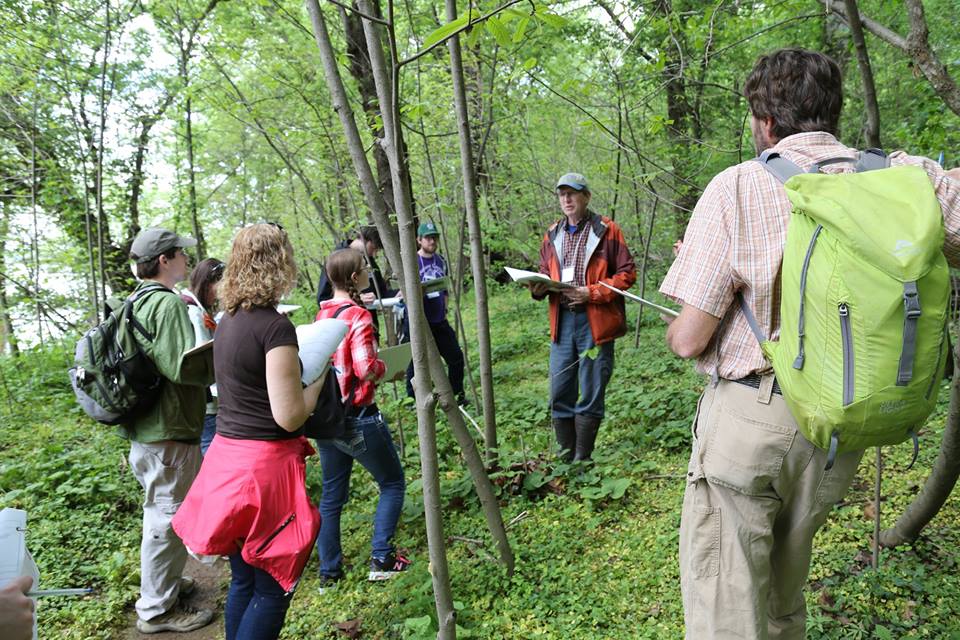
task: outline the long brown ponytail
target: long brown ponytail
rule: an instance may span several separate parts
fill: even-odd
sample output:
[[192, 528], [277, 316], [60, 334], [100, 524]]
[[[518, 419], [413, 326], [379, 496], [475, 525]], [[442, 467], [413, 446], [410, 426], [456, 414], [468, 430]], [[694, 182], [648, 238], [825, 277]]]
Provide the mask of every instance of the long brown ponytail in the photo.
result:
[[360, 251], [350, 248], [335, 250], [328, 258], [325, 267], [326, 274], [335, 289], [347, 292], [352, 300], [357, 304], [362, 306], [359, 293], [352, 279], [352, 275], [361, 271], [365, 266], [364, 256]]

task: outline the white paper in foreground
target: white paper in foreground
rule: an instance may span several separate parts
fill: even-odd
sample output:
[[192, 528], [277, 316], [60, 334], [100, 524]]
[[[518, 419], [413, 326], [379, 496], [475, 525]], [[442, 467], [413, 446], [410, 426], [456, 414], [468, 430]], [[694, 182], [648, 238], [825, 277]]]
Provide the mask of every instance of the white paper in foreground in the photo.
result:
[[[33, 590], [39, 588], [39, 577], [38, 568], [27, 550], [25, 541], [26, 525], [26, 511], [10, 508], [4, 508], [0, 513], [0, 587], [4, 586], [12, 580], [23, 575], [28, 575], [33, 577]], [[37, 627], [36, 616], [34, 616], [33, 639], [37, 639]]]
[[319, 320], [313, 323], [297, 326], [296, 330], [299, 347], [299, 356], [303, 366], [302, 382], [307, 385], [319, 379], [328, 367], [332, 356], [347, 333], [348, 327], [346, 323], [339, 319], [330, 318]]

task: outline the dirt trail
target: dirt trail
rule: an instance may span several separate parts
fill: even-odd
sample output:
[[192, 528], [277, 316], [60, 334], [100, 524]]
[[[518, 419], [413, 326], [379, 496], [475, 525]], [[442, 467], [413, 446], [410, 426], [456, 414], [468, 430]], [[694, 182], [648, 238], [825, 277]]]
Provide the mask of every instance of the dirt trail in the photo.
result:
[[211, 608], [215, 611], [213, 621], [208, 625], [193, 632], [175, 633], [140, 634], [136, 628], [137, 615], [135, 611], [130, 614], [127, 628], [117, 636], [122, 640], [146, 640], [150, 639], [163, 640], [218, 640], [223, 638], [223, 605], [225, 601], [229, 574], [228, 563], [219, 560], [213, 567], [206, 566], [189, 557], [183, 574], [191, 576], [196, 580], [196, 591], [185, 601], [194, 606], [200, 608]]

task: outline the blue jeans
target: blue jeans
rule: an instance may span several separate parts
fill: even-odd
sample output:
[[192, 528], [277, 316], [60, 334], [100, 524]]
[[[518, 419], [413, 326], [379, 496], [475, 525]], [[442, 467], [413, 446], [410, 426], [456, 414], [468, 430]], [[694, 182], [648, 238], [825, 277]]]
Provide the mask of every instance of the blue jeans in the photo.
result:
[[320, 574], [333, 576], [342, 575], [341, 512], [349, 497], [349, 485], [354, 459], [370, 472], [379, 487], [380, 494], [374, 518], [371, 557], [382, 559], [394, 552], [392, 542], [402, 509], [405, 492], [405, 480], [398, 453], [383, 415], [379, 413], [359, 418], [345, 418], [345, 432], [342, 438], [317, 441], [322, 471], [323, 488], [320, 503], [321, 527], [316, 543], [320, 561]]
[[571, 418], [579, 414], [603, 419], [605, 390], [612, 374], [614, 362], [614, 342], [610, 341], [598, 346], [598, 352], [593, 358], [586, 356], [581, 359], [581, 354], [595, 346], [586, 312], [573, 312], [561, 308], [556, 342], [551, 343], [549, 370], [551, 381], [551, 409], [553, 418]]
[[274, 640], [279, 637], [293, 592], [287, 595], [277, 581], [266, 572], [245, 562], [239, 552], [230, 556], [230, 561], [232, 576], [224, 612], [226, 640]]
[[204, 417], [203, 427], [200, 441], [201, 455], [205, 456], [206, 452], [210, 445], [216, 433], [216, 414], [206, 414]]

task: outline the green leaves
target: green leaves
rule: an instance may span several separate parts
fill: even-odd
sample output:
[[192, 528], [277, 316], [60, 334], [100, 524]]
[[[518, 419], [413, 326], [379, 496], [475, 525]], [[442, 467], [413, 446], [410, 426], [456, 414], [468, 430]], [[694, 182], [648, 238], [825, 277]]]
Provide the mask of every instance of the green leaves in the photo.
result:
[[428, 48], [444, 40], [466, 26], [471, 19], [479, 18], [480, 13], [473, 9], [459, 16], [456, 20], [446, 23], [429, 34], [424, 40], [423, 47]]

